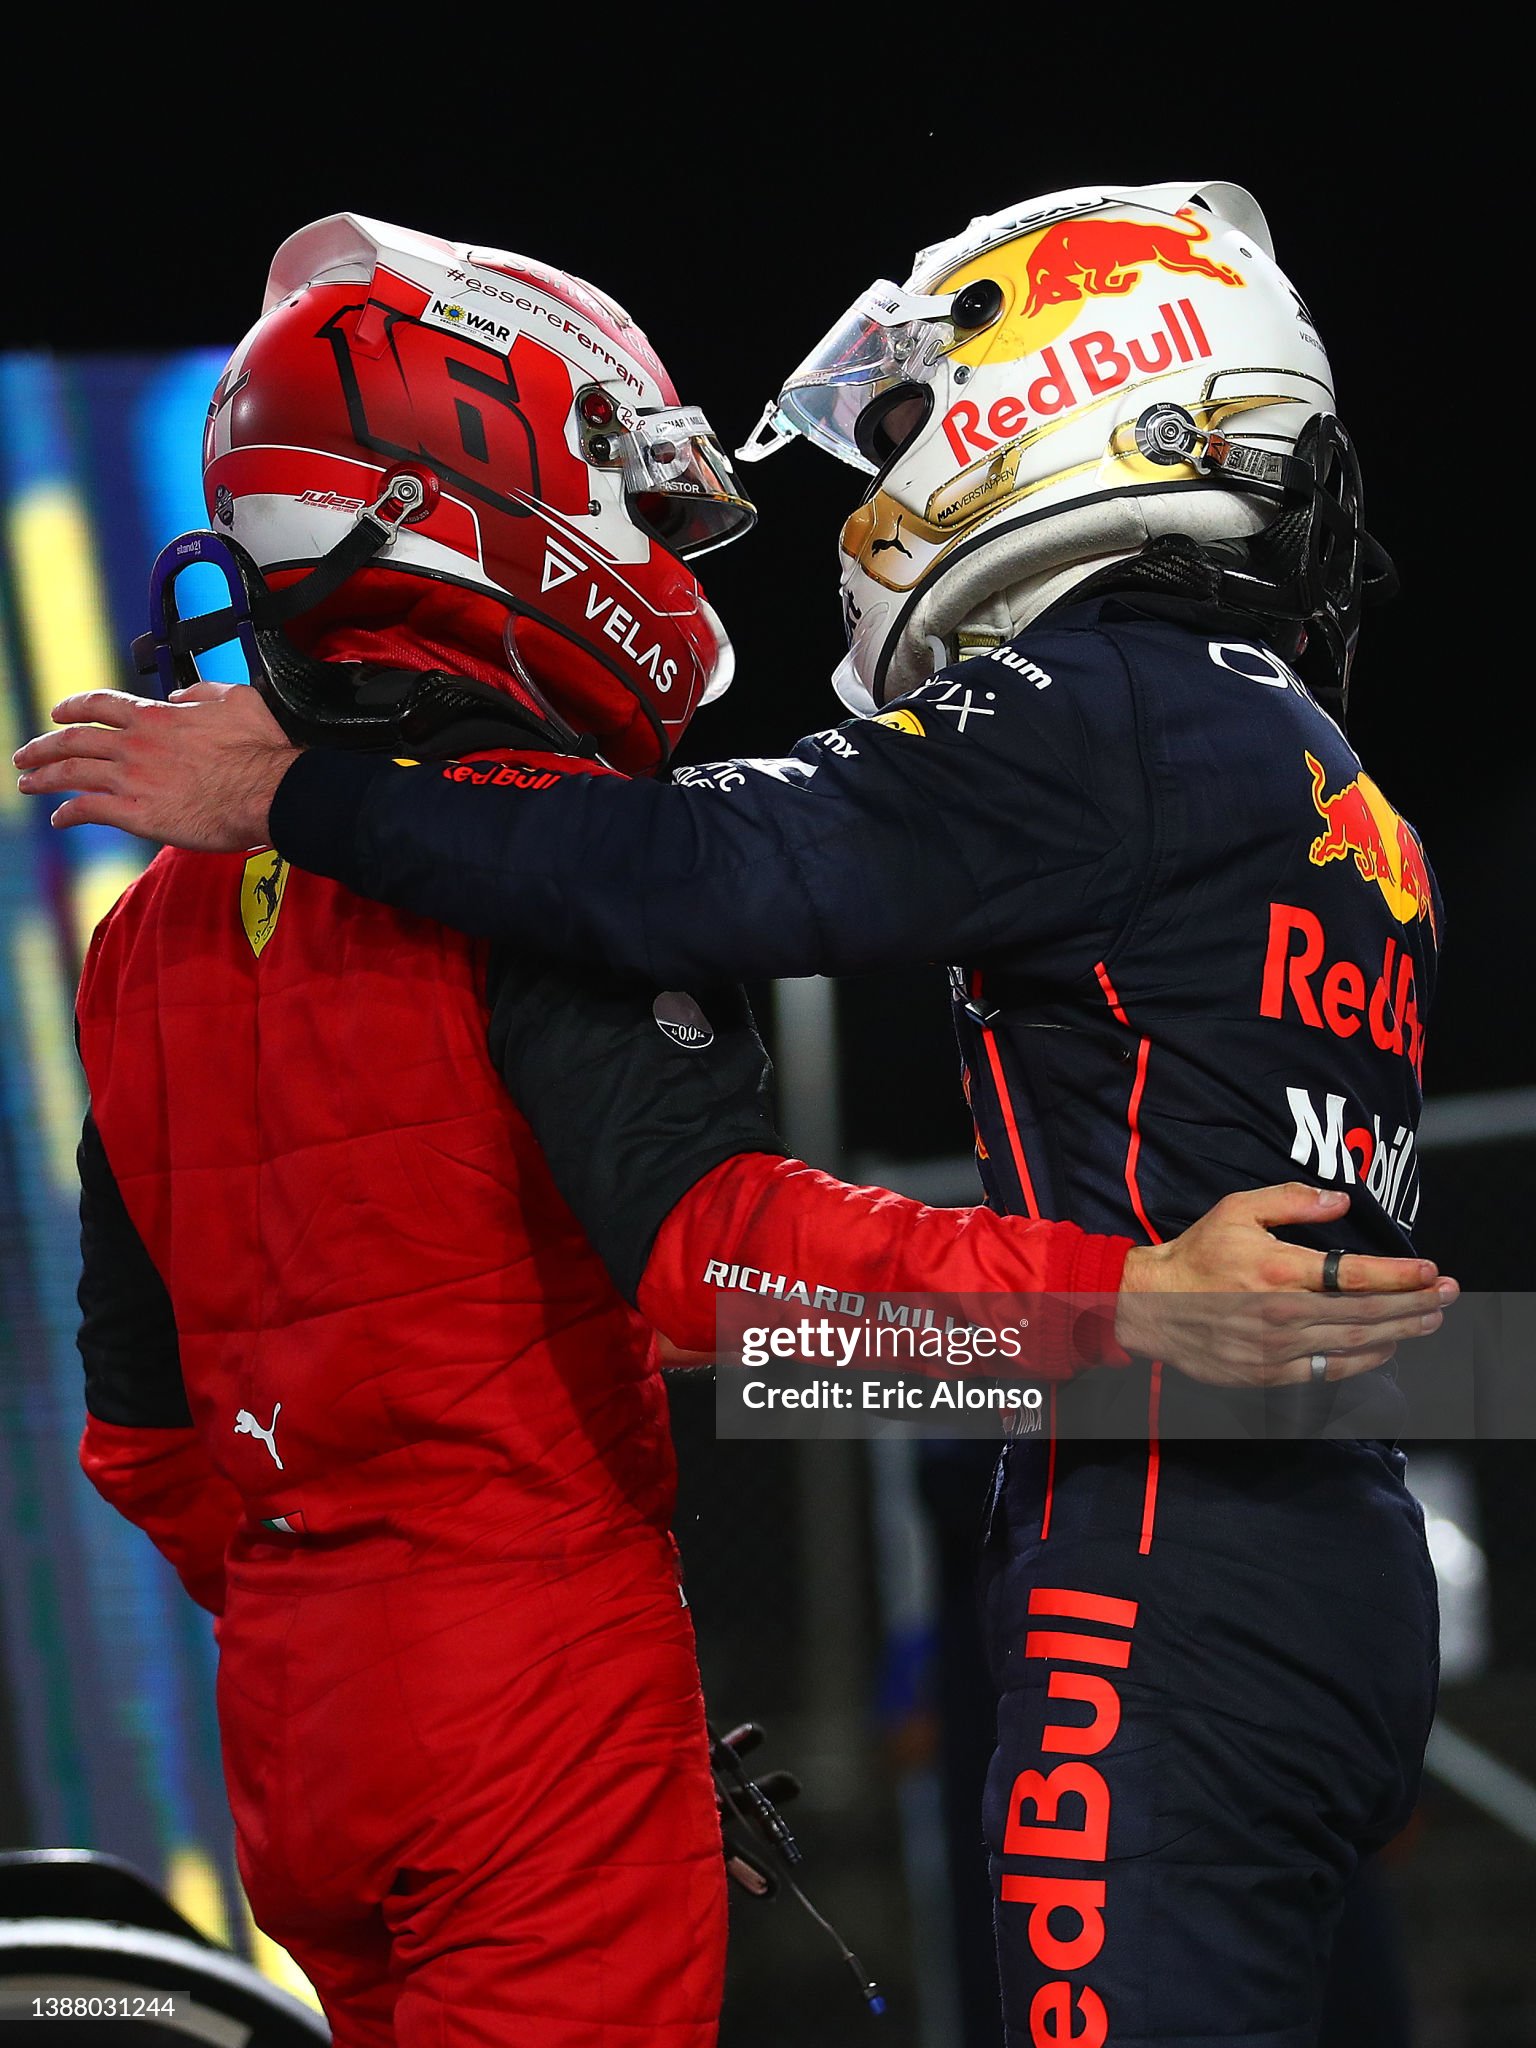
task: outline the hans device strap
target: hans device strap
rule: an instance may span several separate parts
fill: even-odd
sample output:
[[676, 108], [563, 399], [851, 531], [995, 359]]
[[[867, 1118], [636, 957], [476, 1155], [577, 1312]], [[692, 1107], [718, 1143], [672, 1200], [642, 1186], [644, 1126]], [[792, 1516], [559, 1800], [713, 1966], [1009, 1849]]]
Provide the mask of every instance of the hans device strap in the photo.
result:
[[[150, 630], [133, 641], [132, 652], [138, 674], [155, 677], [161, 697], [199, 681], [196, 656], [231, 640], [241, 647], [252, 683], [295, 744], [352, 750], [440, 755], [520, 746], [591, 757], [596, 749], [545, 706], [535, 707], [485, 683], [441, 670], [418, 671], [365, 663], [317, 661], [303, 654], [286, 638], [282, 625], [318, 604], [388, 544], [390, 526], [361, 519], [305, 579], [276, 594], [269, 590], [255, 562], [237, 542], [207, 530], [183, 534], [163, 549], [150, 574]], [[183, 619], [175, 586], [186, 569], [210, 565], [223, 575], [230, 603]]]

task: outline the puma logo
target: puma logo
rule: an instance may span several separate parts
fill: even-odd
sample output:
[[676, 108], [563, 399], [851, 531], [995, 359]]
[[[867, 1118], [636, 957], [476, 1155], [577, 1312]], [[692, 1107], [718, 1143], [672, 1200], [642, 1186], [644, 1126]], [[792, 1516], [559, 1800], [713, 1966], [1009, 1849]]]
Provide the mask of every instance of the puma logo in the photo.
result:
[[873, 541], [870, 548], [871, 557], [888, 550], [894, 549], [911, 559], [911, 552], [900, 539], [900, 517], [899, 515], [893, 536]]
[[279, 1470], [285, 1469], [282, 1459], [278, 1452], [275, 1441], [275, 1433], [282, 1406], [280, 1402], [275, 1405], [271, 1428], [264, 1428], [250, 1411], [244, 1409], [239, 1412], [233, 1433], [259, 1438], [266, 1444]]

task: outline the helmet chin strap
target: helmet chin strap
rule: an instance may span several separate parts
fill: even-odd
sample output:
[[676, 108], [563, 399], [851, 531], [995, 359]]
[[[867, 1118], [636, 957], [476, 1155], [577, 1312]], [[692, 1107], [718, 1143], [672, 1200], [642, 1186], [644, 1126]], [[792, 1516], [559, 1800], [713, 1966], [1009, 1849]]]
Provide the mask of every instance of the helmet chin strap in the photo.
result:
[[516, 645], [517, 613], [509, 611], [503, 629], [503, 652], [509, 668], [521, 687], [553, 729], [573, 751], [585, 751], [600, 759], [591, 740], [577, 733], [555, 708], [544, 691], [531, 674]]
[[[197, 530], [167, 544], [152, 569], [152, 628], [132, 641], [131, 652], [138, 674], [159, 671], [165, 690], [198, 682], [195, 657], [238, 636], [243, 626], [270, 633], [316, 607], [391, 547], [398, 529], [426, 515], [438, 488], [432, 472], [400, 468], [388, 473], [378, 499], [359, 510], [347, 532], [299, 580], [280, 591], [272, 591], [252, 558], [230, 535]], [[209, 560], [222, 570], [232, 598], [239, 588], [239, 599], [212, 612], [181, 618], [168, 598], [177, 575], [194, 560]]]
[[[483, 681], [440, 669], [417, 669], [359, 660], [326, 661], [307, 656], [287, 638], [260, 570], [239, 543], [208, 530], [182, 535], [162, 550], [150, 575], [150, 629], [133, 643], [138, 673], [155, 676], [161, 695], [199, 681], [195, 654], [232, 639], [241, 645], [251, 683], [296, 744], [441, 757], [454, 753], [537, 744], [540, 751], [590, 754], [594, 750], [561, 721], [544, 717], [536, 694], [525, 703]], [[176, 595], [177, 579], [198, 563], [221, 573], [230, 602], [217, 611], [182, 619]]]

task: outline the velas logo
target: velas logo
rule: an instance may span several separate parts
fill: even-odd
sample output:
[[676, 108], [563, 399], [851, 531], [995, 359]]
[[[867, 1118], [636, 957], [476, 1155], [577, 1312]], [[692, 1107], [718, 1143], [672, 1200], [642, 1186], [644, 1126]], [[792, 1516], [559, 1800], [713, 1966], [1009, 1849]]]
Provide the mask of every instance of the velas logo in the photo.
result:
[[546, 533], [545, 550], [540, 589], [542, 594], [559, 587], [583, 573], [587, 566], [584, 560]]
[[1311, 776], [1312, 801], [1327, 829], [1312, 841], [1308, 858], [1316, 867], [1351, 858], [1361, 879], [1376, 884], [1396, 921], [1407, 926], [1427, 917], [1437, 939], [1430, 875], [1419, 839], [1366, 774], [1360, 772], [1336, 792], [1325, 794], [1326, 769], [1309, 751], [1304, 757]]
[[[645, 673], [660, 693], [670, 691], [677, 678], [677, 661], [662, 657], [662, 643], [636, 612], [599, 587], [593, 565], [585, 561], [573, 549], [546, 533], [540, 592], [545, 595], [581, 578], [583, 615], [586, 623], [601, 621], [600, 630], [637, 667]], [[637, 594], [623, 586], [633, 605], [637, 603]]]
[[947, 410], [941, 424], [954, 459], [963, 465], [1086, 401], [1106, 395], [1137, 378], [1155, 376], [1174, 367], [1211, 359], [1213, 350], [1192, 301], [1184, 298], [1159, 304], [1157, 325], [1130, 338], [1097, 328], [1074, 336], [1064, 346], [1049, 345], [1018, 363], [1016, 390], [999, 396], [986, 407], [971, 399], [960, 399]]

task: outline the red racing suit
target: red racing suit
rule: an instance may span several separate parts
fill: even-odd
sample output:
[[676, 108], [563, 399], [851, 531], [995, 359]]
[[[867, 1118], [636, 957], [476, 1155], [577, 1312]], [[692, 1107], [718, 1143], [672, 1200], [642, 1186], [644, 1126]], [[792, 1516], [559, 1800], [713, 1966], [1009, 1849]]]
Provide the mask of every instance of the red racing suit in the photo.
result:
[[[582, 1235], [492, 1057], [494, 1014], [486, 945], [358, 897], [261, 849], [247, 856], [162, 853], [97, 930], [81, 984], [77, 1023], [92, 1105], [82, 1146], [83, 1332], [89, 1415], [81, 1461], [101, 1492], [151, 1535], [221, 1625], [220, 1720], [242, 1873], [259, 1923], [290, 1949], [319, 1989], [340, 2048], [519, 2042], [525, 2048], [704, 2048], [716, 2039], [725, 1934], [724, 1884], [693, 1642], [668, 1529], [675, 1473], [651, 1324], [696, 1350], [713, 1342], [715, 1296], [702, 1282], [710, 1258], [823, 1273], [845, 1289], [1113, 1292], [1130, 1242], [978, 1211], [937, 1211], [818, 1174], [727, 1117], [659, 1231], [632, 1308]], [[1108, 1336], [1090, 1357], [1066, 1328], [1044, 1339], [1043, 1376], [1120, 1358]]]

